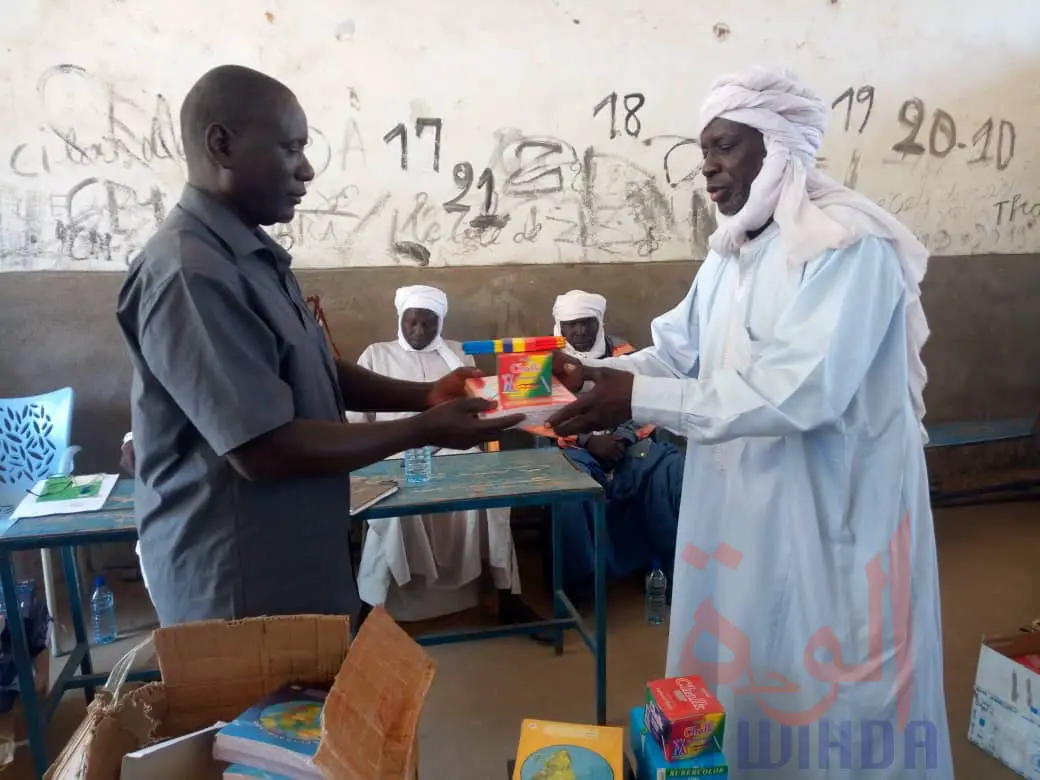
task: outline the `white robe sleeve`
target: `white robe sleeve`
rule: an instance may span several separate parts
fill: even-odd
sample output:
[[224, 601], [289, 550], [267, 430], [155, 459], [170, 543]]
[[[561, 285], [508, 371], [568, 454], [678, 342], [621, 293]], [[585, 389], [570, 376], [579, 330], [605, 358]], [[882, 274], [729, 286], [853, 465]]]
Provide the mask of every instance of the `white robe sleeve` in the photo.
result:
[[[375, 412], [364, 412], [346, 411], [346, 420], [350, 423], [368, 423], [377, 421]], [[374, 349], [375, 345], [369, 345], [361, 354], [355, 363], [359, 366], [373, 372]]]
[[584, 361], [585, 365], [593, 367], [607, 367], [625, 371], [642, 376], [672, 378], [697, 376], [699, 359], [699, 330], [697, 302], [698, 283], [696, 277], [688, 293], [676, 307], [654, 319], [651, 324], [652, 346], [620, 357]]
[[[884, 339], [897, 312], [901, 312], [905, 287], [894, 250], [889, 242], [868, 237], [844, 249], [829, 252], [806, 268], [805, 277], [785, 312], [780, 317], [768, 342], [753, 343], [751, 364], [742, 369], [719, 367], [706, 379], [656, 378], [661, 375], [635, 377], [632, 396], [633, 418], [641, 424], [655, 423], [699, 443], [716, 443], [749, 436], [781, 436], [809, 431], [838, 421], [851, 403]], [[678, 360], [689, 361], [689, 348], [679, 351]], [[673, 366], [677, 358], [669, 355]]]

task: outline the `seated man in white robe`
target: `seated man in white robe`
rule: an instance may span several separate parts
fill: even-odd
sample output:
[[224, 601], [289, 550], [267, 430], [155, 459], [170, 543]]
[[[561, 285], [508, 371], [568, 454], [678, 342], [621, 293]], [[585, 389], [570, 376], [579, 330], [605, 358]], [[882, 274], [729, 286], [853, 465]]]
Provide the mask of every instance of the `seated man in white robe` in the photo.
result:
[[[373, 520], [369, 521], [358, 577], [359, 593], [364, 604], [383, 605], [399, 621], [424, 620], [469, 609], [477, 605], [485, 566], [498, 592], [499, 620], [507, 625], [542, 619], [522, 601], [519, 570], [511, 532], [509, 509], [503, 508]], [[441, 333], [448, 308], [447, 296], [439, 289], [422, 285], [400, 288], [395, 297], [398, 320], [398, 340], [372, 344], [362, 352], [357, 365], [392, 378], [422, 381], [434, 380], [461, 366], [474, 366], [473, 358], [464, 354], [458, 342], [443, 340]], [[379, 421], [401, 418], [409, 413], [347, 413], [350, 422]], [[460, 453], [442, 449], [434, 454], [440, 456]], [[551, 641], [548, 636], [536, 635], [538, 641]]]
[[[629, 420], [615, 427], [571, 437], [554, 437], [566, 457], [578, 469], [588, 474], [603, 486], [606, 495], [607, 569], [610, 578], [623, 578], [638, 574], [641, 578], [658, 562], [671, 582], [684, 464], [683, 454], [675, 445], [663, 439], [653, 426], [641, 426]], [[604, 320], [607, 302], [603, 296], [574, 289], [557, 297], [553, 309], [554, 333], [567, 339], [563, 351], [581, 360], [619, 357], [637, 351], [628, 341], [607, 332]], [[594, 519], [592, 502], [571, 503], [556, 507], [556, 520], [561, 526], [561, 549], [564, 589], [576, 606], [591, 602], [593, 590], [594, 554]]]

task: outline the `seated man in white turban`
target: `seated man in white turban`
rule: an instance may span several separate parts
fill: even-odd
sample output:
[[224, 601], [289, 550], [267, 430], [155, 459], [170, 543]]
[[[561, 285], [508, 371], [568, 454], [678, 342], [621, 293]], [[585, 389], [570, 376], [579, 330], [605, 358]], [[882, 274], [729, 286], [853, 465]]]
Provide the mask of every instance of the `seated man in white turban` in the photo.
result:
[[[399, 621], [424, 620], [469, 609], [477, 605], [485, 562], [498, 593], [500, 622], [511, 624], [541, 620], [522, 600], [519, 570], [511, 531], [509, 509], [459, 511], [448, 514], [370, 520], [357, 579], [362, 602], [371, 606], [383, 605]], [[398, 326], [398, 340], [369, 345], [360, 356], [356, 364], [377, 373], [401, 380], [433, 381], [462, 366], [474, 366], [473, 358], [464, 354], [458, 342], [444, 340], [441, 334], [448, 309], [447, 297], [440, 289], [419, 285], [397, 289], [395, 298]], [[349, 422], [370, 422], [397, 419], [410, 413], [347, 413]], [[437, 457], [460, 453], [442, 448], [436, 453]], [[552, 638], [538, 634], [535, 639], [545, 642]]]
[[[682, 483], [683, 455], [673, 444], [658, 440], [653, 426], [640, 426], [630, 420], [610, 429], [555, 439], [570, 462], [602, 484], [607, 495], [607, 567], [609, 576], [616, 578], [645, 574], [656, 561], [670, 575], [674, 554]], [[622, 356], [635, 350], [629, 342], [606, 332], [604, 321], [607, 300], [601, 295], [574, 290], [557, 297], [553, 310], [555, 334], [566, 338], [565, 352], [582, 360]], [[573, 603], [581, 605], [591, 599], [594, 572], [593, 509], [588, 503], [570, 503], [557, 506], [557, 520], [561, 525], [564, 588]]]
[[755, 69], [716, 81], [702, 110], [700, 136], [707, 190], [723, 218], [710, 241], [711, 250], [682, 302], [652, 322], [653, 346], [627, 356], [582, 362], [558, 352], [553, 370], [572, 389], [592, 387], [548, 421], [560, 436], [602, 429], [630, 420], [668, 428], [688, 439], [665, 675], [701, 675], [726, 708], [725, 750], [749, 777], [949, 780], [953, 772], [945, 702], [938, 567], [925, 459], [922, 393], [926, 376], [920, 353], [929, 331], [918, 295], [928, 253], [908, 229], [877, 205], [828, 178], [815, 168], [829, 107], [789, 74]]

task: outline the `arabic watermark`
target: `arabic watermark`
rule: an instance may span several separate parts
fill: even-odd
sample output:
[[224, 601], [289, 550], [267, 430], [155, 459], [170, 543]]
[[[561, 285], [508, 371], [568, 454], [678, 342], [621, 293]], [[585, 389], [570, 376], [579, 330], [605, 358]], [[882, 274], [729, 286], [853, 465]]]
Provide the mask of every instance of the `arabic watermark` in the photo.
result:
[[[715, 691], [727, 686], [732, 697], [753, 697], [763, 718], [748, 720], [748, 707], [740, 705], [726, 733], [736, 732], [736, 765], [747, 768], [848, 768], [879, 769], [896, 765], [906, 768], [936, 768], [942, 732], [933, 722], [910, 720], [914, 688], [914, 666], [911, 609], [911, 540], [910, 515], [907, 511], [884, 548], [863, 567], [867, 596], [863, 623], [840, 633], [825, 624], [814, 631], [802, 651], [800, 665], [788, 656], [775, 668], [752, 668], [752, 637], [719, 611], [708, 597], [694, 609], [693, 624], [684, 640], [680, 662], [683, 674], [700, 676]], [[710, 553], [689, 544], [679, 553], [683, 563], [702, 571], [715, 564], [731, 571], [739, 570], [745, 555], [722, 542]], [[694, 645], [707, 633], [733, 658], [725, 661], [697, 658]], [[857, 715], [857, 696], [862, 695], [862, 720], [841, 720], [835, 716]], [[855, 635], [866, 645], [859, 648], [850, 646]], [[851, 685], [873, 686], [858, 694]], [[840, 693], [843, 705], [835, 712]], [[719, 572], [721, 589], [726, 575]]]
[[932, 721], [912, 719], [899, 734], [893, 723], [885, 720], [839, 721], [824, 717], [812, 724], [792, 727], [767, 719], [753, 721], [741, 720], [726, 727], [736, 729], [736, 754], [729, 757], [731, 766], [741, 770], [880, 770], [898, 767], [904, 769], [934, 770], [938, 768], [940, 730]]

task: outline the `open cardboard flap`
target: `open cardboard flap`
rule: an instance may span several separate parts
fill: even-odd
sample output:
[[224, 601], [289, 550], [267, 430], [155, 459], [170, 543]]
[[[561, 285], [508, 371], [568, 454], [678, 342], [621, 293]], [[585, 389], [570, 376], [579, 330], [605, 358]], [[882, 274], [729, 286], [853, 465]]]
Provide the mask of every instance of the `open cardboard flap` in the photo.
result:
[[374, 609], [351, 644], [349, 620], [336, 616], [292, 616], [192, 623], [157, 630], [152, 637], [163, 681], [100, 696], [88, 707], [88, 715], [46, 775], [53, 780], [118, 780], [123, 756], [155, 741], [199, 731], [219, 721], [230, 721], [271, 692], [295, 682], [332, 686], [323, 712], [321, 745], [314, 761], [326, 776], [338, 780], [412, 780], [417, 776], [419, 715], [435, 673], [434, 660], [380, 608]]

